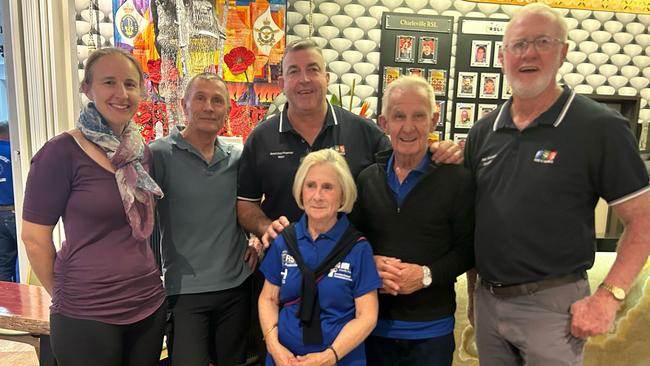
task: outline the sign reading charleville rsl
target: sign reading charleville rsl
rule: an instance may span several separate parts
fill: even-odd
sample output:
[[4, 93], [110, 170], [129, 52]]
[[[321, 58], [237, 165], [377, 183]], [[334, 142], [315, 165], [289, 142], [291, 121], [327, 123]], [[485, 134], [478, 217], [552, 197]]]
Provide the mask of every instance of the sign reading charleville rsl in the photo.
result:
[[398, 14], [386, 14], [386, 20], [385, 29], [395, 30], [420, 31], [444, 33], [451, 33], [452, 27], [452, 21], [449, 19], [443, 19], [428, 15]]

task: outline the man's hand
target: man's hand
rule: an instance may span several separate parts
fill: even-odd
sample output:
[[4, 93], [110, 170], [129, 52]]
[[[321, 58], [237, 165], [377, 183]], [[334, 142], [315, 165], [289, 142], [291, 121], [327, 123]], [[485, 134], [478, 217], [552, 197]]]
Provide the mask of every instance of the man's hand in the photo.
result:
[[374, 258], [376, 267], [380, 277], [382, 280], [382, 288], [378, 289], [380, 293], [388, 293], [392, 295], [398, 295], [399, 287], [397, 284], [401, 275], [401, 270], [396, 266], [401, 262], [397, 258], [375, 255]]
[[259, 256], [257, 251], [255, 247], [251, 245], [249, 245], [246, 249], [244, 255], [244, 260], [251, 270], [254, 270], [258, 262]]
[[582, 299], [574, 303], [571, 307], [572, 320], [571, 323], [571, 332], [573, 336], [584, 339], [588, 337], [606, 333], [612, 329], [617, 310], [620, 304], [619, 301], [615, 300], [607, 291], [599, 288], [593, 295]]
[[382, 288], [378, 291], [381, 293], [388, 293], [392, 295], [402, 295], [412, 293], [424, 287], [422, 280], [423, 278], [423, 271], [421, 265], [400, 262], [402, 261], [397, 258], [375, 255], [374, 258], [379, 275], [382, 280]]
[[398, 294], [403, 295], [410, 294], [424, 288], [423, 279], [424, 273], [421, 265], [409, 263], [405, 263], [399, 262], [397, 266], [401, 274], [397, 282], [398, 288], [399, 286]]
[[279, 218], [271, 222], [267, 227], [262, 237], [262, 242], [265, 249], [269, 247], [271, 243], [286, 227], [290, 225], [289, 220], [284, 216], [280, 216]]
[[457, 144], [450, 140], [445, 140], [438, 142], [434, 142], [430, 145], [429, 149], [432, 154], [431, 159], [437, 163], [446, 164], [454, 164], [459, 165], [463, 163], [464, 159], [463, 149]]

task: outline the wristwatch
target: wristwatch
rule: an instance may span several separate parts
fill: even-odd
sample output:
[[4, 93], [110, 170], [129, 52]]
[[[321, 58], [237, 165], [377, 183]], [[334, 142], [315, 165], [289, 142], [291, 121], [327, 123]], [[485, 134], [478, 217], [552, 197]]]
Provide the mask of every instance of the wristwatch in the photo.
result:
[[422, 282], [424, 287], [426, 288], [430, 286], [432, 282], [432, 278], [430, 269], [428, 266], [424, 266], [423, 264], [422, 268], [423, 272], [423, 277]]
[[625, 290], [619, 287], [603, 282], [598, 286], [610, 292], [616, 300], [621, 301], [625, 300], [626, 296]]

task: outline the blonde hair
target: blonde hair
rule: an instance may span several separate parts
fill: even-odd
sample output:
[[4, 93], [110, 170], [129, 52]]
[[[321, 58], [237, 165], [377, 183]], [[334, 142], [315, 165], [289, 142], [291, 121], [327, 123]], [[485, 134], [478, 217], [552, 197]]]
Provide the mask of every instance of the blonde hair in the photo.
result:
[[542, 15], [554, 21], [558, 25], [560, 33], [559, 37], [562, 42], [567, 42], [568, 27], [563, 17], [551, 7], [544, 3], [540, 2], [530, 3], [518, 9], [506, 25], [504, 34], [507, 34], [511, 24], [524, 15], [533, 14]]
[[390, 110], [389, 105], [390, 97], [395, 90], [399, 89], [404, 90], [404, 89], [419, 88], [423, 89], [427, 93], [427, 98], [430, 102], [432, 116], [436, 112], [435, 95], [433, 88], [424, 78], [416, 76], [401, 76], [389, 84], [386, 88], [382, 98], [382, 108], [381, 113], [385, 118]]
[[341, 206], [337, 211], [347, 213], [351, 212], [357, 197], [357, 192], [355, 183], [347, 163], [343, 157], [339, 153], [332, 149], [327, 148], [310, 153], [304, 157], [294, 177], [293, 190], [293, 196], [300, 209], [304, 210], [302, 199], [302, 188], [308, 172], [314, 166], [323, 164], [327, 164], [333, 168], [336, 173], [338, 182], [340, 183], [342, 193]]

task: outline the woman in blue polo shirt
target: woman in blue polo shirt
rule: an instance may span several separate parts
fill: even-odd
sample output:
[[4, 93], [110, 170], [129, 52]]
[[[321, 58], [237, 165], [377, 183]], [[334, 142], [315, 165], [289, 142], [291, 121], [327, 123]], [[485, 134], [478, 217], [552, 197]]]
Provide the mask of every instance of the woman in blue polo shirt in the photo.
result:
[[297, 203], [305, 212], [300, 221], [286, 229], [273, 243], [261, 267], [266, 279], [259, 301], [260, 322], [268, 351], [266, 365], [284, 365], [306, 363], [322, 365], [366, 365], [363, 341], [375, 326], [378, 312], [377, 289], [381, 287], [381, 280], [376, 270], [370, 245], [350, 224], [346, 215], [352, 208], [357, 195], [355, 184], [345, 161], [335, 150], [325, 149], [306, 155], [294, 178], [293, 193]]

